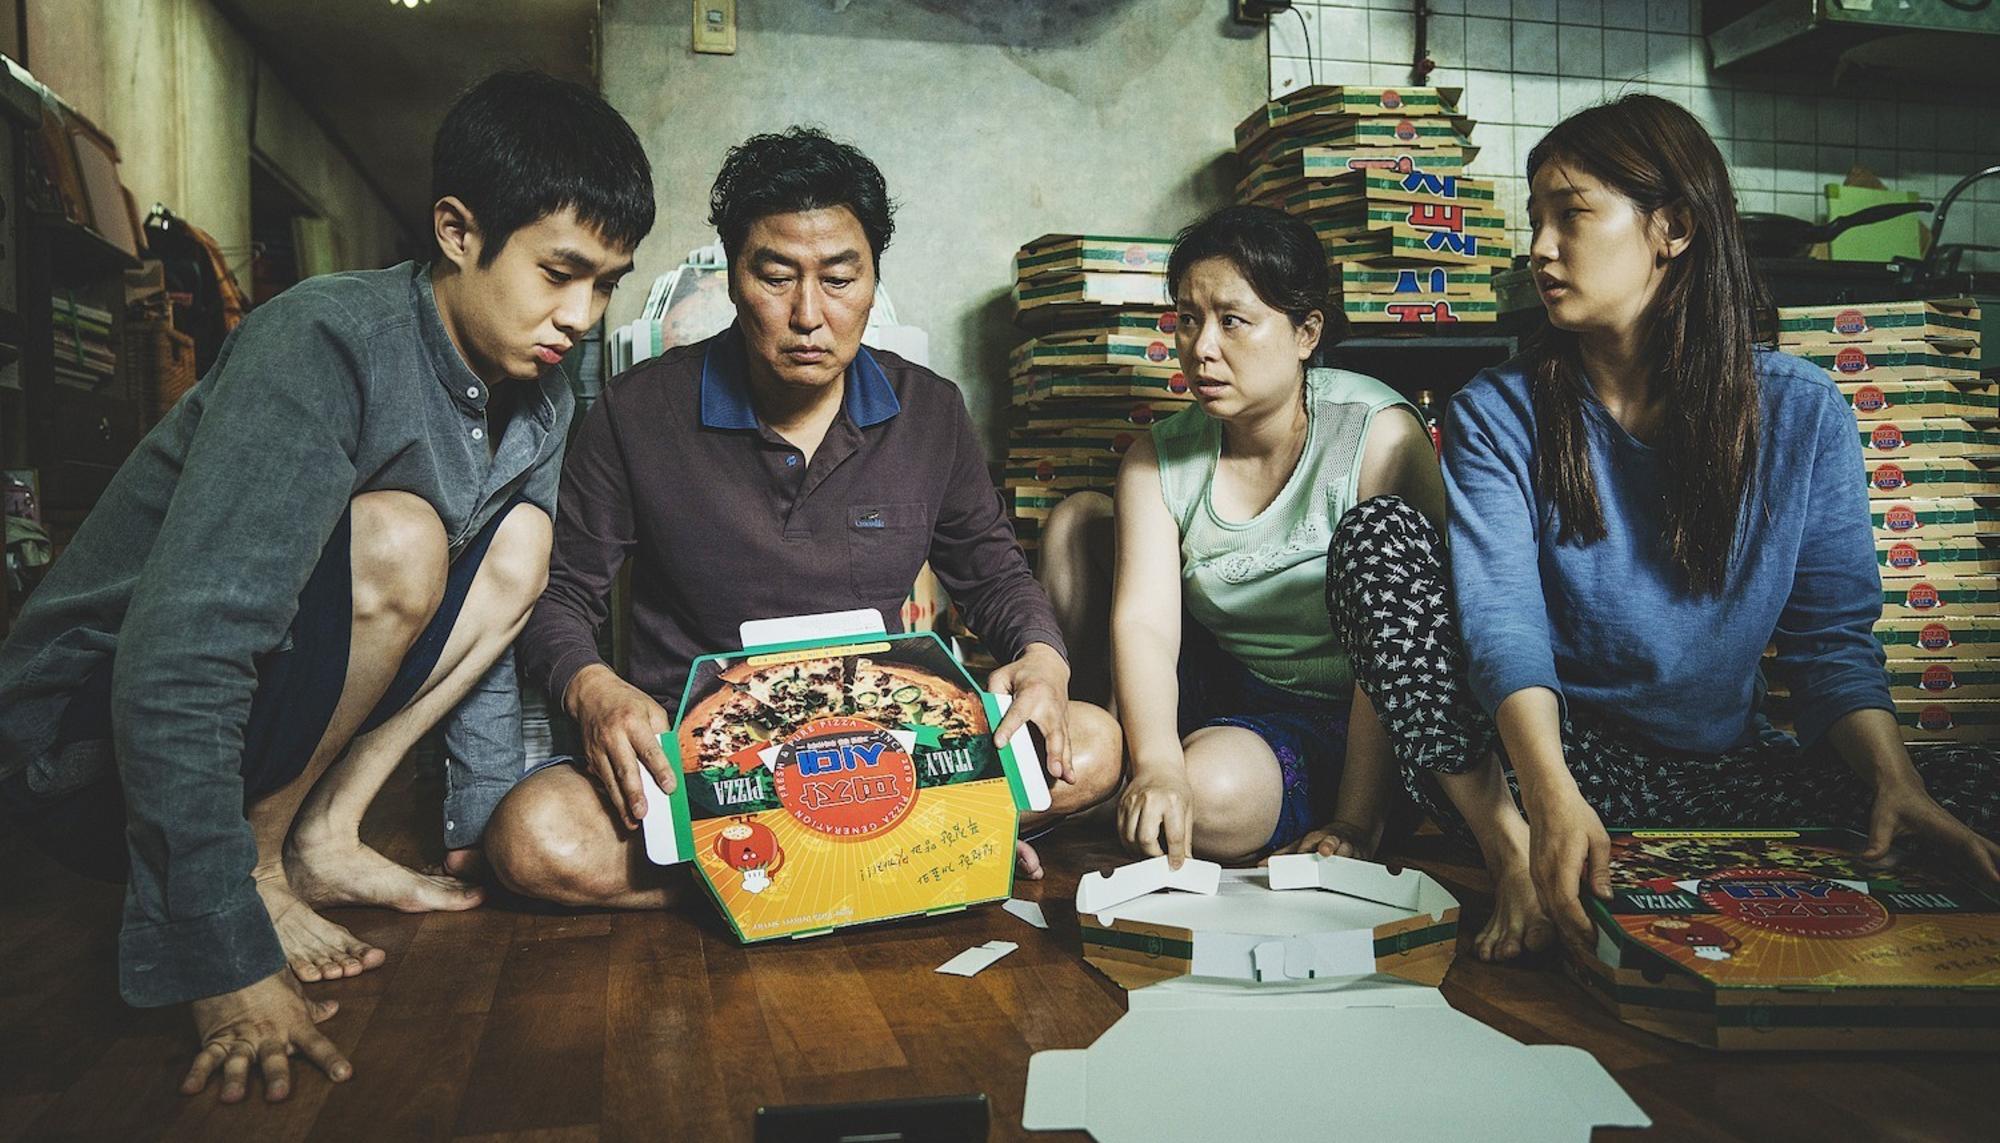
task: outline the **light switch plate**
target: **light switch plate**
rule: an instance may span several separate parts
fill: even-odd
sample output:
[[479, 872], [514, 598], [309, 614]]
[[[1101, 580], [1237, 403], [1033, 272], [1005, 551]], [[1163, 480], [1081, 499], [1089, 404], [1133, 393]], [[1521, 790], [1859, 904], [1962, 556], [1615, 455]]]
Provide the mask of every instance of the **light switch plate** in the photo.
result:
[[692, 48], [696, 53], [717, 54], [734, 54], [736, 50], [736, 0], [693, 0]]

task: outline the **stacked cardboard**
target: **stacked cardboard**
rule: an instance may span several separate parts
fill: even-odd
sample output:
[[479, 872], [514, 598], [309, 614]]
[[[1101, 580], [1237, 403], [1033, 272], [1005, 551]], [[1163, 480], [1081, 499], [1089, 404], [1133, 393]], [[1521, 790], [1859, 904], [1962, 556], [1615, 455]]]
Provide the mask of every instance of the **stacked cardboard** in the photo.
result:
[[1243, 201], [1279, 207], [1310, 221], [1327, 251], [1338, 301], [1349, 322], [1362, 327], [1421, 327], [1498, 320], [1493, 274], [1508, 267], [1512, 253], [1494, 183], [1463, 175], [1476, 150], [1468, 138], [1475, 124], [1459, 113], [1460, 89], [1314, 86], [1269, 102], [1236, 128], [1237, 150], [1248, 172], [1237, 188]]
[[1863, 451], [1883, 585], [1884, 612], [1875, 632], [1888, 657], [1891, 690], [1906, 737], [1912, 741], [1991, 741], [2000, 734], [2000, 622], [2000, 482], [2000, 394], [1980, 375], [1979, 310], [1969, 298], [1780, 309], [1779, 346], [1818, 364], [1832, 375], [1855, 413]]
[[85, 389], [97, 389], [111, 381], [116, 372], [118, 354], [113, 345], [112, 312], [80, 301], [66, 291], [52, 296], [53, 373], [59, 383]]
[[1036, 548], [1042, 522], [1062, 498], [1081, 490], [1111, 491], [1123, 451], [1155, 422], [1186, 406], [1192, 398], [1175, 349], [1175, 320], [1165, 275], [1171, 240], [1066, 234], [1042, 236], [1016, 254], [1016, 321], [1035, 337], [1016, 348], [1010, 359], [1010, 383], [1016, 412], [1002, 481], [1023, 547]]

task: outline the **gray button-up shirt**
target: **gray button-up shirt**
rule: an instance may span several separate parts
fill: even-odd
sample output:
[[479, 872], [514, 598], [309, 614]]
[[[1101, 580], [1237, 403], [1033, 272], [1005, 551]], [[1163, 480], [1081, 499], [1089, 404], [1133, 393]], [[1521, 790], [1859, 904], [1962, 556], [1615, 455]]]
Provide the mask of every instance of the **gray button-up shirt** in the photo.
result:
[[[156, 1006], [232, 991], [280, 970], [285, 960], [251, 876], [256, 846], [244, 814], [240, 758], [259, 656], [283, 644], [302, 589], [351, 498], [364, 492], [399, 489], [420, 496], [439, 513], [454, 555], [517, 493], [554, 516], [558, 472], [574, 399], [560, 370], [549, 370], [505, 425], [487, 424], [487, 386], [467, 367], [440, 322], [428, 269], [411, 263], [385, 270], [313, 278], [256, 309], [230, 338], [209, 373], [141, 442], [28, 604], [0, 652], [0, 778], [24, 771], [32, 794], [53, 798], [99, 778], [111, 764], [102, 751], [51, 751], [59, 719], [76, 687], [113, 651], [113, 748], [126, 802], [131, 869], [120, 942], [120, 991], [133, 1005]], [[520, 702], [510, 652], [446, 721], [448, 846], [470, 845], [521, 768]]]

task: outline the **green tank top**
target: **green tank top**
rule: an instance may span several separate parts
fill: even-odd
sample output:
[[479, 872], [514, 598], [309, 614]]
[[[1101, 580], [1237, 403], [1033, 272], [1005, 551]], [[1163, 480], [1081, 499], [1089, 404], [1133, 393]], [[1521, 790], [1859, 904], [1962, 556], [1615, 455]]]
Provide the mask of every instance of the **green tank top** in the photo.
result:
[[1315, 369], [1307, 372], [1307, 441], [1293, 473], [1272, 502], [1252, 519], [1233, 523], [1217, 516], [1210, 497], [1222, 440], [1222, 425], [1194, 405], [1152, 428], [1165, 504], [1178, 523], [1181, 539], [1181, 576], [1185, 609], [1217, 638], [1220, 646], [1265, 682], [1288, 691], [1339, 700], [1351, 694], [1352, 678], [1348, 659], [1338, 645], [1325, 604], [1326, 555], [1337, 521], [1356, 502], [1362, 449], [1375, 415], [1392, 406], [1415, 407], [1383, 382], [1345, 370]]

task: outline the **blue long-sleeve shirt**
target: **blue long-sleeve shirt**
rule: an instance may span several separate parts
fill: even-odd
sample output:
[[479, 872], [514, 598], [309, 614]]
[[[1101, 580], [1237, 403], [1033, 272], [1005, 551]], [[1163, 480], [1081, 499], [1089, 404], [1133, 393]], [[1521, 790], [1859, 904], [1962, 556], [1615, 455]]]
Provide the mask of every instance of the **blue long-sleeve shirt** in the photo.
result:
[[1548, 687], [1573, 711], [1593, 712], [1622, 722], [1658, 746], [1714, 754], [1742, 745], [1765, 725], [1757, 709], [1759, 656], [1773, 641], [1798, 703], [1798, 737], [1811, 744], [1837, 719], [1858, 709], [1891, 709], [1881, 650], [1870, 633], [1882, 603], [1859, 440], [1852, 414], [1826, 374], [1792, 355], [1760, 351], [1757, 360], [1764, 418], [1759, 458], [1734, 559], [1722, 593], [1700, 597], [1684, 589], [1668, 557], [1661, 455], [1626, 432], [1594, 396], [1585, 399], [1584, 424], [1607, 535], [1595, 544], [1559, 543], [1554, 507], [1532, 482], [1536, 430], [1528, 376], [1519, 361], [1482, 372], [1452, 399], [1447, 418], [1444, 466], [1449, 504], [1452, 574], [1474, 696], [1489, 712], [1522, 688]]

